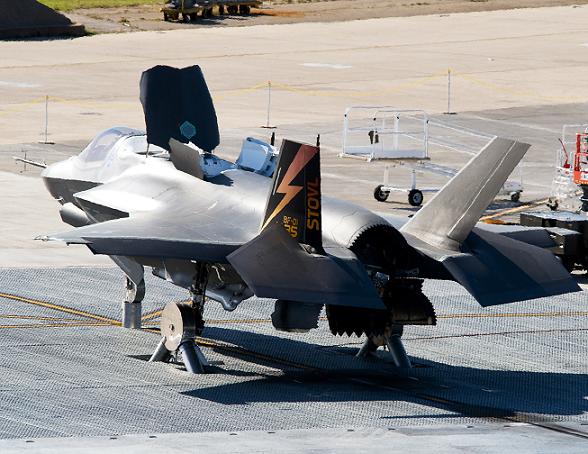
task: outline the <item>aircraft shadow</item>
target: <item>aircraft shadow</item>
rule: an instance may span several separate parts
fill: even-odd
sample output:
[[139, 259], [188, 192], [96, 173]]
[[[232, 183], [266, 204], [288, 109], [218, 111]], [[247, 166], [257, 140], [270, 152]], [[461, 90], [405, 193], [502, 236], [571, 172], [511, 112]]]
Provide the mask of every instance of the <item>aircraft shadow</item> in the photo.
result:
[[[343, 402], [400, 401], [413, 403], [447, 411], [446, 417], [456, 417], [456, 414], [474, 417], [504, 417], [522, 413], [545, 415], [578, 415], [588, 412], [588, 375], [582, 374], [512, 370], [492, 370], [450, 365], [415, 357], [410, 358], [417, 366], [406, 373], [392, 368], [380, 359], [360, 359], [353, 357], [358, 348], [350, 346], [327, 348], [305, 342], [262, 334], [207, 326], [205, 333], [206, 337], [231, 343], [262, 354], [313, 366], [305, 371], [285, 364], [277, 374], [269, 372], [247, 381], [191, 390], [182, 394], [202, 399], [229, 405], [257, 402]], [[248, 358], [237, 354], [239, 358], [261, 364], [268, 363], [265, 359]], [[385, 419], [401, 418], [401, 415], [380, 416]]]

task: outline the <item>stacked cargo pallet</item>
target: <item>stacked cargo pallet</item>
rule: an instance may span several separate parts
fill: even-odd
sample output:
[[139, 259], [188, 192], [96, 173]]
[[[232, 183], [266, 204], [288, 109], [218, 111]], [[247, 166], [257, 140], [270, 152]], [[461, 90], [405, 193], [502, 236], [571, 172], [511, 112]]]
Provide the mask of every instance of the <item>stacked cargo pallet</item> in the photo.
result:
[[162, 9], [164, 20], [168, 21], [172, 20], [176, 21], [181, 19], [185, 22], [195, 21], [199, 18], [204, 18], [213, 17], [214, 13], [215, 8], [218, 15], [222, 16], [226, 14], [233, 15], [237, 14], [246, 15], [250, 14], [251, 8], [260, 6], [263, 2], [259, 0], [207, 0], [203, 1], [193, 0], [170, 0]]

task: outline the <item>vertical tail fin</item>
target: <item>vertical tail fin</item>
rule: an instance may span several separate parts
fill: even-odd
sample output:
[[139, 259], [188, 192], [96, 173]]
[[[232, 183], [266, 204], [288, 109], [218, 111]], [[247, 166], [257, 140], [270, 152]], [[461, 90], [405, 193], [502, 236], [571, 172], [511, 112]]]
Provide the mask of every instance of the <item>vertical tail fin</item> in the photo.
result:
[[400, 231], [410, 234], [436, 247], [457, 251], [462, 242], [466, 239], [484, 211], [491, 202], [531, 145], [497, 137], [484, 148], [421, 209]]
[[282, 225], [290, 235], [300, 243], [306, 244], [318, 251], [322, 251], [321, 189], [320, 168], [320, 152], [319, 147], [299, 143], [284, 139], [280, 150], [279, 159], [273, 178], [272, 189], [267, 202], [266, 211], [261, 229], [262, 231], [273, 225]]

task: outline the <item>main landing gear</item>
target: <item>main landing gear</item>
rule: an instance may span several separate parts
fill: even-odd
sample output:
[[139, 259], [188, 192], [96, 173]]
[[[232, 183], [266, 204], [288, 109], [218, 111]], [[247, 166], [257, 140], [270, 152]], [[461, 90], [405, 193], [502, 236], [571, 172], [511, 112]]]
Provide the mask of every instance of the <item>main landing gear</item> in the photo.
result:
[[401, 338], [403, 331], [403, 325], [394, 325], [389, 327], [383, 335], [377, 336], [369, 336], [360, 349], [356, 356], [359, 357], [364, 358], [374, 354], [379, 347], [384, 347], [387, 351], [391, 360], [396, 367], [406, 369], [411, 368], [411, 362], [402, 343]]

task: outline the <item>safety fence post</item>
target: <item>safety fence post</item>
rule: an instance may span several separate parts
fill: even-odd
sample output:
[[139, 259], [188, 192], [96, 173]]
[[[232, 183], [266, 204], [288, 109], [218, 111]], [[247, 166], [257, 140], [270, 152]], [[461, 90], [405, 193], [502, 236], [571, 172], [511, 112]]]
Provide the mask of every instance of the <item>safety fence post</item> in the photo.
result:
[[447, 73], [447, 111], [443, 113], [450, 115], [455, 115], [456, 113], [451, 110], [451, 93], [452, 85], [451, 70], [452, 69], [448, 68]]

